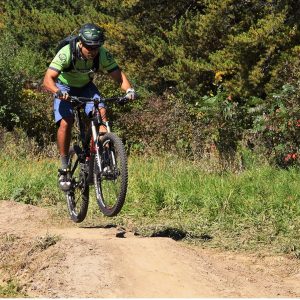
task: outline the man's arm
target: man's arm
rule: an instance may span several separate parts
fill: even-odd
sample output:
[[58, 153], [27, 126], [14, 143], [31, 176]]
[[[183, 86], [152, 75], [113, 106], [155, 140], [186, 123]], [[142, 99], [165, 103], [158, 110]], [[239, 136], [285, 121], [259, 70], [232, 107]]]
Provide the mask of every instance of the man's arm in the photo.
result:
[[48, 68], [48, 70], [47, 70], [44, 78], [43, 85], [46, 89], [54, 94], [56, 94], [56, 98], [57, 97], [63, 100], [68, 100], [69, 96], [67, 92], [63, 91], [63, 92], [59, 90], [55, 83], [56, 83], [56, 79], [57, 79], [60, 73], [54, 69]]
[[115, 70], [110, 73], [109, 74], [115, 82], [117, 82], [120, 86], [120, 88], [126, 92], [129, 88], [132, 88], [131, 85], [126, 76], [120, 69], [116, 69], [118, 70]]
[[133, 100], [137, 98], [137, 94], [135, 92], [126, 76], [120, 69], [117, 69], [108, 74], [120, 85], [121, 89], [125, 91], [126, 92], [126, 96], [125, 97], [129, 100]]
[[43, 82], [43, 87], [44, 85], [45, 89], [53, 93], [57, 93], [59, 90], [56, 85], [55, 83], [57, 78], [58, 78], [59, 74], [59, 72], [50, 68], [47, 69]]

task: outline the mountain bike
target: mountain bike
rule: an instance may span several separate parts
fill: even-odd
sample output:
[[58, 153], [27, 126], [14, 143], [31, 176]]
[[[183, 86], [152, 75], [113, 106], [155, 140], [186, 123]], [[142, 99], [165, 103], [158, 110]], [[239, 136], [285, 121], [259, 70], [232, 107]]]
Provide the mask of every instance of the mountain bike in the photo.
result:
[[[110, 217], [117, 215], [122, 208], [125, 201], [127, 189], [128, 177], [127, 158], [125, 149], [121, 140], [116, 134], [112, 133], [109, 122], [103, 122], [98, 108], [100, 102], [104, 103], [113, 102], [120, 104], [124, 104], [128, 100], [124, 97], [119, 97], [96, 99], [82, 97], [70, 96], [70, 101], [74, 109], [74, 123], [73, 130], [77, 132], [72, 134], [73, 145], [70, 146], [68, 168], [70, 172], [71, 186], [70, 190], [66, 192], [66, 197], [68, 209], [71, 219], [75, 222], [81, 222], [85, 219], [88, 210], [90, 186], [94, 185], [96, 198], [99, 207], [103, 214]], [[93, 109], [89, 118], [89, 124], [87, 127], [83, 119], [82, 107], [89, 102], [94, 102]], [[100, 132], [100, 125], [105, 125], [107, 132], [103, 133]]]

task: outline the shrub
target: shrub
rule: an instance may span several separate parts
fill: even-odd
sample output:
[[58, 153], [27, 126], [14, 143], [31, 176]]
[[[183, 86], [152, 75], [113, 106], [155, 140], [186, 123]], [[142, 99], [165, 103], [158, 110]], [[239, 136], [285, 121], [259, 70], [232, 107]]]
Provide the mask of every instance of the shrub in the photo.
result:
[[300, 135], [299, 136], [300, 126], [299, 99], [300, 95], [300, 82], [292, 84], [287, 84], [283, 86], [281, 91], [273, 95], [272, 100], [270, 98], [266, 112], [263, 116], [257, 118], [254, 127], [256, 126], [261, 135], [262, 140], [266, 148], [268, 156], [271, 162], [273, 162], [282, 167], [286, 167], [300, 163], [299, 155]]

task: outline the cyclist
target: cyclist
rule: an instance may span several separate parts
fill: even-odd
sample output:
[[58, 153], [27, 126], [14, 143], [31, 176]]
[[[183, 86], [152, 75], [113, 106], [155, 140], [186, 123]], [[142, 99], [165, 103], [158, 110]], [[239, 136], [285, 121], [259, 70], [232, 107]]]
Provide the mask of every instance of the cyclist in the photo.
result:
[[[100, 92], [92, 81], [94, 74], [97, 70], [93, 67], [95, 58], [98, 54], [99, 63], [99, 70], [107, 72], [113, 80], [117, 82], [126, 93], [126, 98], [133, 101], [136, 97], [136, 93], [124, 73], [120, 68], [112, 56], [103, 46], [105, 38], [103, 29], [94, 24], [89, 23], [82, 26], [79, 31], [78, 39], [75, 46], [75, 61], [70, 49], [71, 44], [67, 44], [59, 50], [47, 69], [44, 79], [43, 84], [46, 89], [54, 94], [54, 113], [55, 121], [58, 127], [57, 134], [57, 144], [61, 162], [61, 166], [59, 173], [58, 183], [61, 190], [68, 191], [70, 187], [70, 183], [68, 166], [70, 141], [71, 139], [71, 130], [73, 122], [73, 110], [71, 104], [68, 100], [69, 96], [78, 96], [96, 98], [100, 98]], [[99, 108], [103, 121], [107, 121], [106, 114], [106, 110], [103, 104], [99, 104]], [[87, 115], [91, 112], [93, 105], [86, 104], [85, 111]], [[106, 130], [102, 127], [101, 130]]]

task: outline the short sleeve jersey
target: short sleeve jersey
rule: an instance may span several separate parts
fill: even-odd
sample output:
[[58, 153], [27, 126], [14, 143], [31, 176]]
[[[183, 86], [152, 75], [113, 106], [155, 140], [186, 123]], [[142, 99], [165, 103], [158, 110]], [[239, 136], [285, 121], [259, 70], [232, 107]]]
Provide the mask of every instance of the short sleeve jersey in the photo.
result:
[[[50, 64], [49, 68], [58, 71], [60, 74], [58, 78], [62, 83], [72, 87], [82, 87], [91, 81], [91, 78], [93, 78], [94, 72], [92, 69], [93, 65], [93, 60], [85, 60], [81, 58], [77, 58], [75, 61], [75, 65], [73, 69], [67, 72], [64, 72], [64, 69], [68, 68], [72, 62], [72, 59], [70, 49], [70, 45], [66, 45], [58, 52]], [[105, 48], [101, 46], [99, 50], [99, 70], [110, 72], [118, 68], [118, 66], [113, 57]]]

